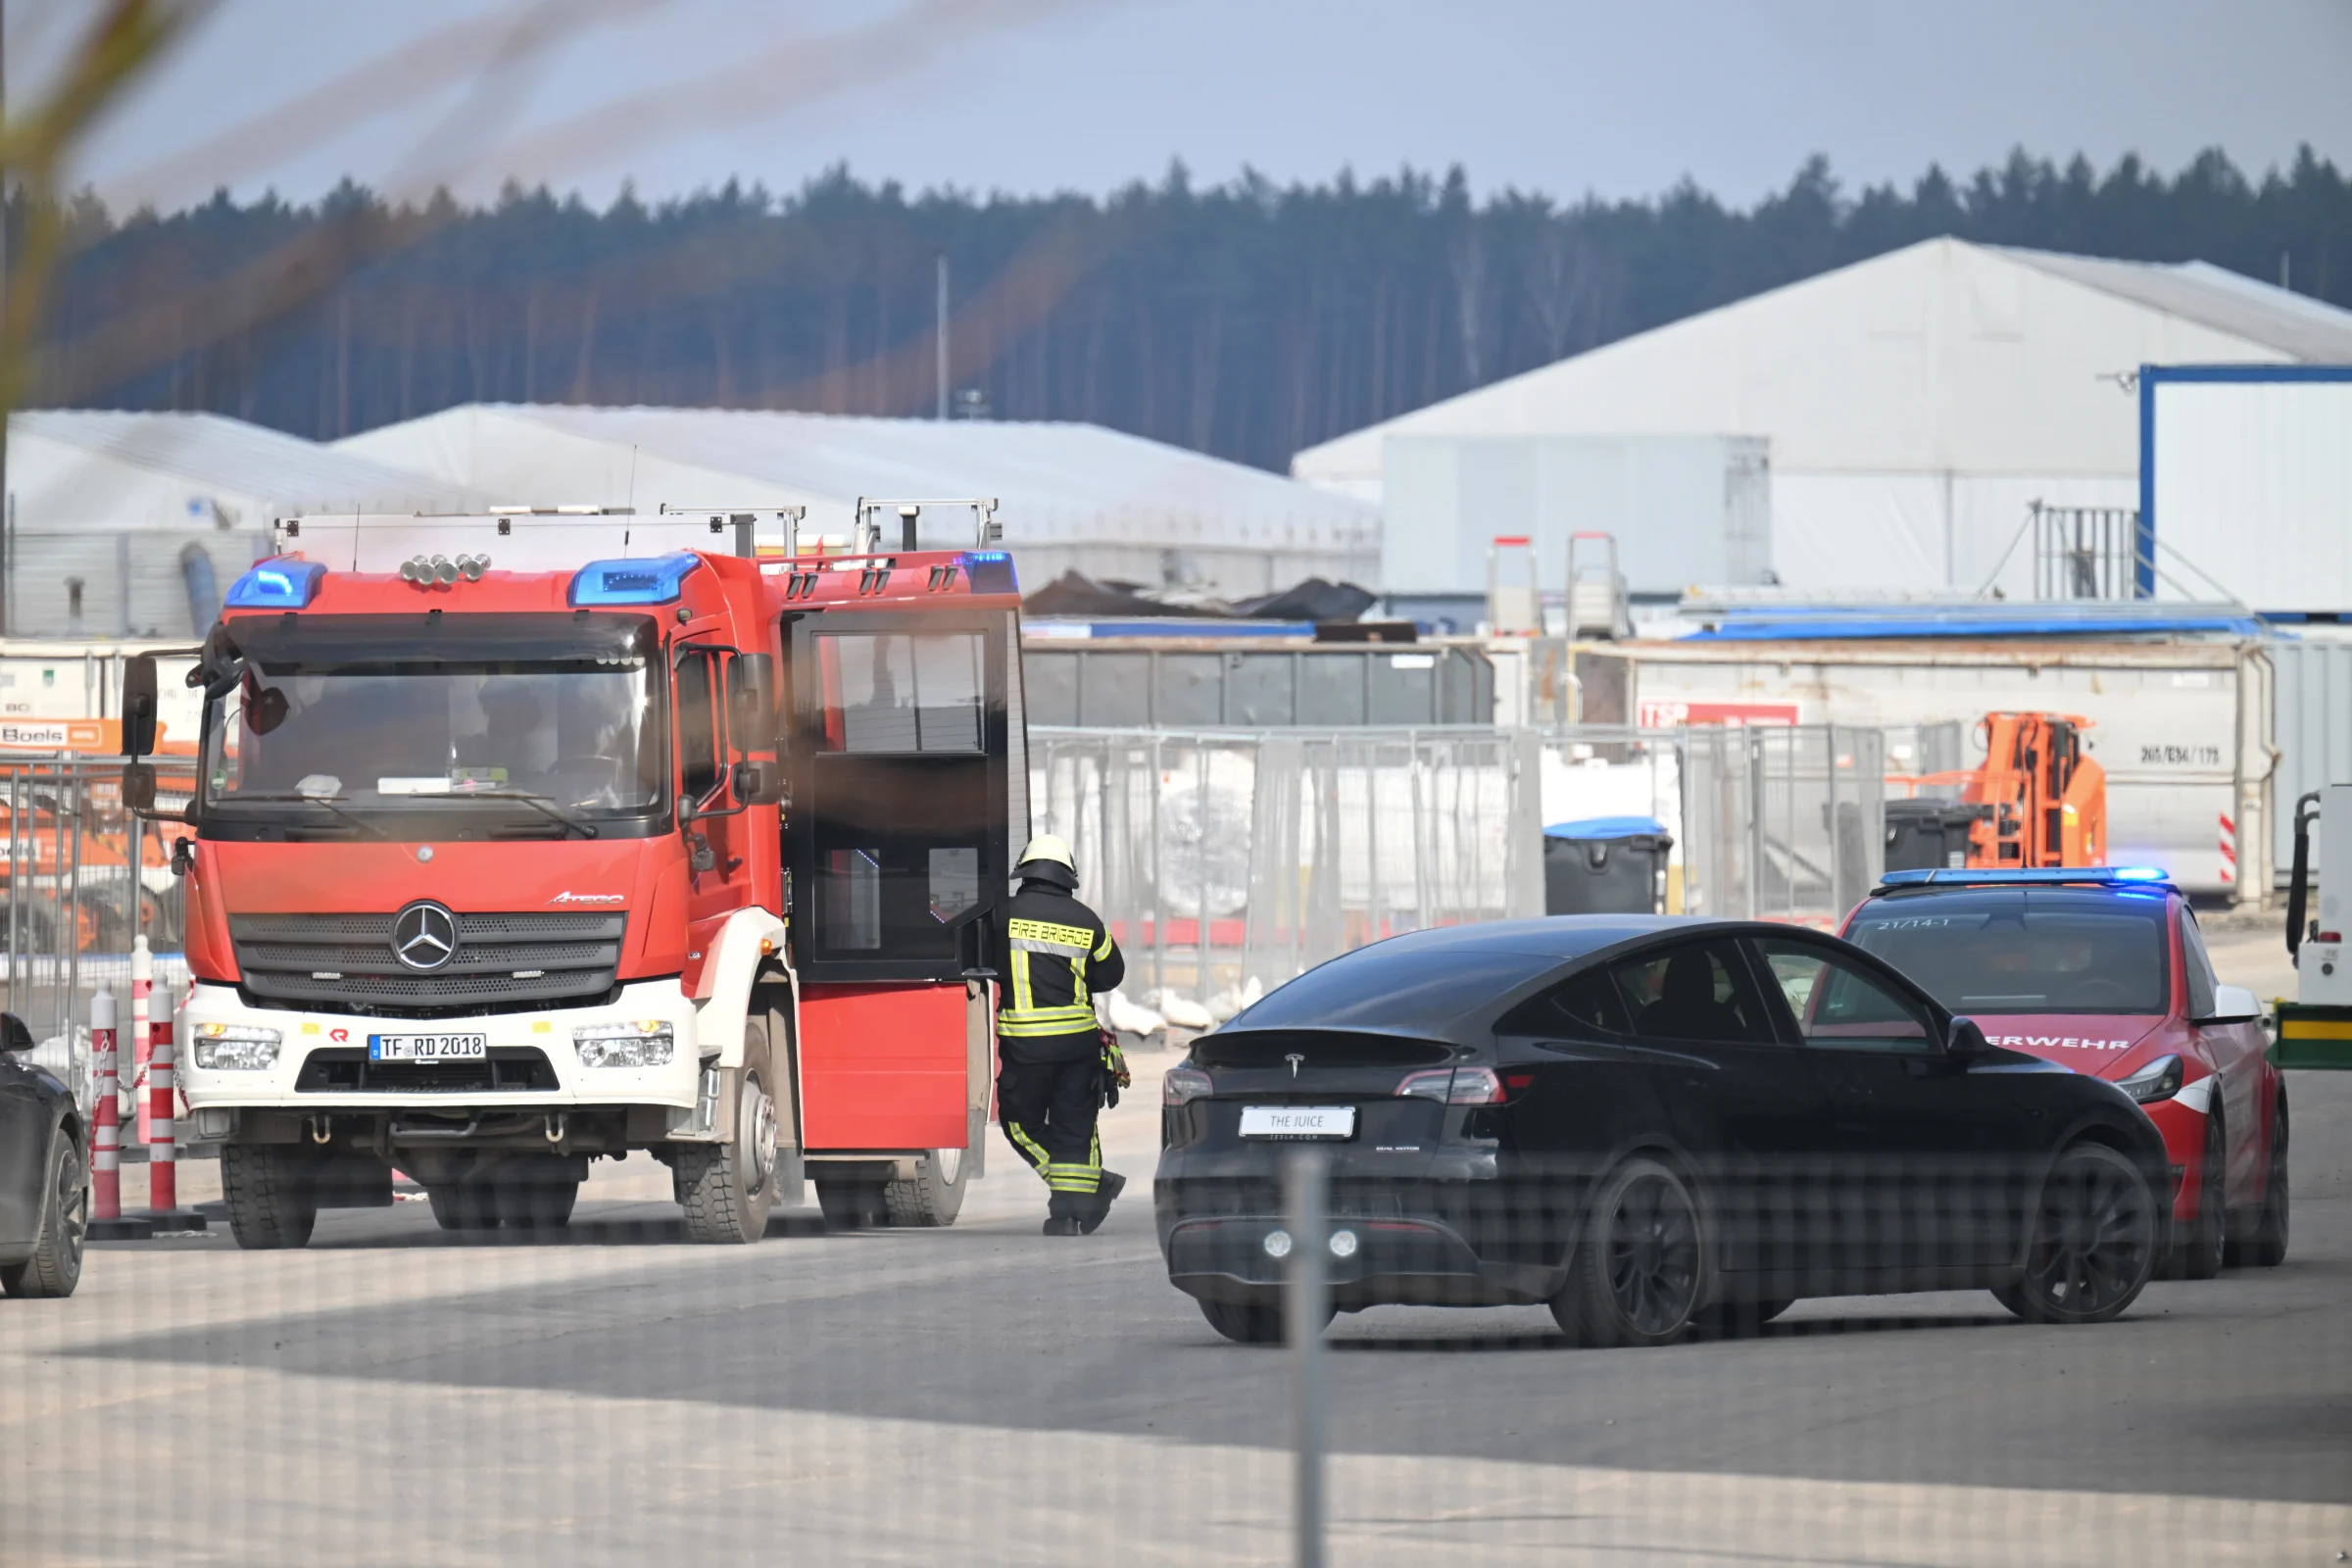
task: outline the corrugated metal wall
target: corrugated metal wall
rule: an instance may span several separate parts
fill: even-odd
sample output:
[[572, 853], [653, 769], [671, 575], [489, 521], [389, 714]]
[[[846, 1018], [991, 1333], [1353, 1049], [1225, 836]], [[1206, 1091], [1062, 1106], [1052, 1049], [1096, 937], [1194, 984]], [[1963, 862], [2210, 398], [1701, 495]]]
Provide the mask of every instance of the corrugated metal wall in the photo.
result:
[[2276, 743], [2280, 754], [2274, 782], [2273, 833], [2275, 880], [2281, 887], [2291, 868], [2293, 805], [2304, 794], [2331, 783], [2352, 781], [2352, 642], [2280, 641], [2269, 648], [2276, 669]]

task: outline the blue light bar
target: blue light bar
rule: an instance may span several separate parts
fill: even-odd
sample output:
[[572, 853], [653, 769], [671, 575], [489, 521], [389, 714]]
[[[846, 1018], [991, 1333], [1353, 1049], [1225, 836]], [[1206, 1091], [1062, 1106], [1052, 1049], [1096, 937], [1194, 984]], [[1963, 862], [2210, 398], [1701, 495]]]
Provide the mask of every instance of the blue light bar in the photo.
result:
[[1013, 560], [1009, 552], [998, 550], [962, 552], [961, 558], [973, 594], [1006, 594], [1019, 592]]
[[591, 563], [576, 572], [568, 589], [568, 602], [572, 607], [659, 605], [672, 603], [681, 596], [683, 578], [702, 563], [696, 554], [681, 552], [662, 557], [631, 560], [610, 560]]
[[321, 564], [275, 557], [253, 565], [232, 584], [223, 602], [225, 608], [297, 610], [306, 608], [314, 597], [325, 568]]
[[1886, 871], [1879, 880], [1882, 887], [1950, 886], [2082, 885], [2172, 886], [2169, 872], [2158, 866], [2124, 866], [2118, 867], [1996, 868], [1973, 869], [1926, 868]]

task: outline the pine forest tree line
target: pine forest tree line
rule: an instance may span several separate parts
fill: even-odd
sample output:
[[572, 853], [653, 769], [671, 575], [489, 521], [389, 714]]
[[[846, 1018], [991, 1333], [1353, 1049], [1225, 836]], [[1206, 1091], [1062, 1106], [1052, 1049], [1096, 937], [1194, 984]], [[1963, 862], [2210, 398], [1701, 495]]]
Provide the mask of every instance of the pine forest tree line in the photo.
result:
[[115, 216], [86, 196], [63, 216], [73, 254], [53, 285], [31, 403], [216, 411], [323, 440], [470, 401], [706, 405], [901, 416], [933, 413], [935, 266], [949, 260], [954, 386], [978, 390], [996, 418], [1087, 420], [1279, 470], [1301, 446], [1673, 319], [1935, 235], [2161, 263], [2199, 259], [2352, 305], [2352, 185], [2307, 147], [2289, 168], [2251, 180], [2216, 150], [2169, 177], [2129, 157], [2102, 174], [2080, 157], [2063, 168], [2020, 154], [1962, 182], [1933, 169], [1910, 187], [1842, 191], [1825, 159], [1810, 160], [1785, 189], [1739, 211], [1687, 183], [1653, 200], [1561, 202], [1516, 191], [1475, 200], [1461, 172], [1282, 187], [1252, 172], [1218, 186], [1196, 186], [1180, 167], [1103, 198], [910, 193], [832, 170], [785, 198], [736, 186], [652, 207], [626, 194], [607, 209], [515, 188], [480, 210], [449, 199], [396, 208], [348, 183], [312, 207], [218, 198], [176, 214]]

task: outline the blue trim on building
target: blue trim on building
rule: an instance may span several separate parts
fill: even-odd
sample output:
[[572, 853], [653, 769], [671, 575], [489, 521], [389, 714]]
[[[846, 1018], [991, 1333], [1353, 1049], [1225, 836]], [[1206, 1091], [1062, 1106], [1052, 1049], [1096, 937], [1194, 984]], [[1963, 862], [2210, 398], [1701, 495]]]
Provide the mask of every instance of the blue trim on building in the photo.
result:
[[1781, 616], [1750, 614], [1724, 617], [1715, 627], [1679, 639], [1702, 642], [1743, 642], [1889, 639], [2218, 636], [2257, 639], [2265, 635], [2265, 626], [2249, 613], [2183, 606], [2176, 612], [2155, 614], [2124, 606], [2105, 608], [2086, 604], [2072, 610], [2022, 604], [2016, 613], [1952, 610], [1939, 606], [1931, 613], [1906, 614], [1882, 609], [1854, 613], [1813, 611]]

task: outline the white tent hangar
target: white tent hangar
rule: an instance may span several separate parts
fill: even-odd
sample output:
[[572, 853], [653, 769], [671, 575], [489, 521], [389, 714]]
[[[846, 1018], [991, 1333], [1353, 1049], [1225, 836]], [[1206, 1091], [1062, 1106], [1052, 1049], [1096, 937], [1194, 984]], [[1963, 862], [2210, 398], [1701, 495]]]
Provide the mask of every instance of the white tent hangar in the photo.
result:
[[[1293, 475], [1339, 494], [1381, 503], [1391, 436], [1763, 436], [1771, 465], [1770, 566], [1781, 583], [1806, 590], [1975, 591], [1990, 580], [2036, 499], [2053, 506], [2134, 507], [2137, 499], [2137, 403], [2130, 382], [2143, 364], [2352, 363], [2352, 314], [2205, 264], [2139, 265], [1943, 240], [1928, 241], [1640, 334], [1299, 452]], [[2033, 591], [2030, 539], [1999, 568], [1997, 583], [2012, 598]], [[1509, 518], [1481, 514], [1461, 525], [1492, 534], [1529, 531]], [[1545, 558], [1545, 586], [1556, 586], [1565, 564]], [[1390, 593], [1413, 593], [1416, 583], [1389, 580]]]
[[217, 612], [220, 590], [268, 547], [274, 516], [318, 511], [448, 511], [479, 508], [482, 499], [463, 485], [427, 477], [230, 417], [197, 413], [37, 410], [11, 415], [8, 424], [7, 624], [11, 634], [92, 636], [200, 633]]
[[[1091, 576], [1247, 595], [1287, 587], [1309, 575], [1364, 581], [1377, 570], [1380, 517], [1372, 505], [1247, 467], [1090, 424], [893, 419], [758, 411], [471, 404], [348, 438], [337, 449], [471, 485], [514, 504], [714, 508], [806, 504], [808, 531], [847, 536], [858, 498], [992, 497], [1025, 586], [1035, 588], [1071, 566]], [[942, 516], [938, 543], [963, 542], [963, 519]]]

